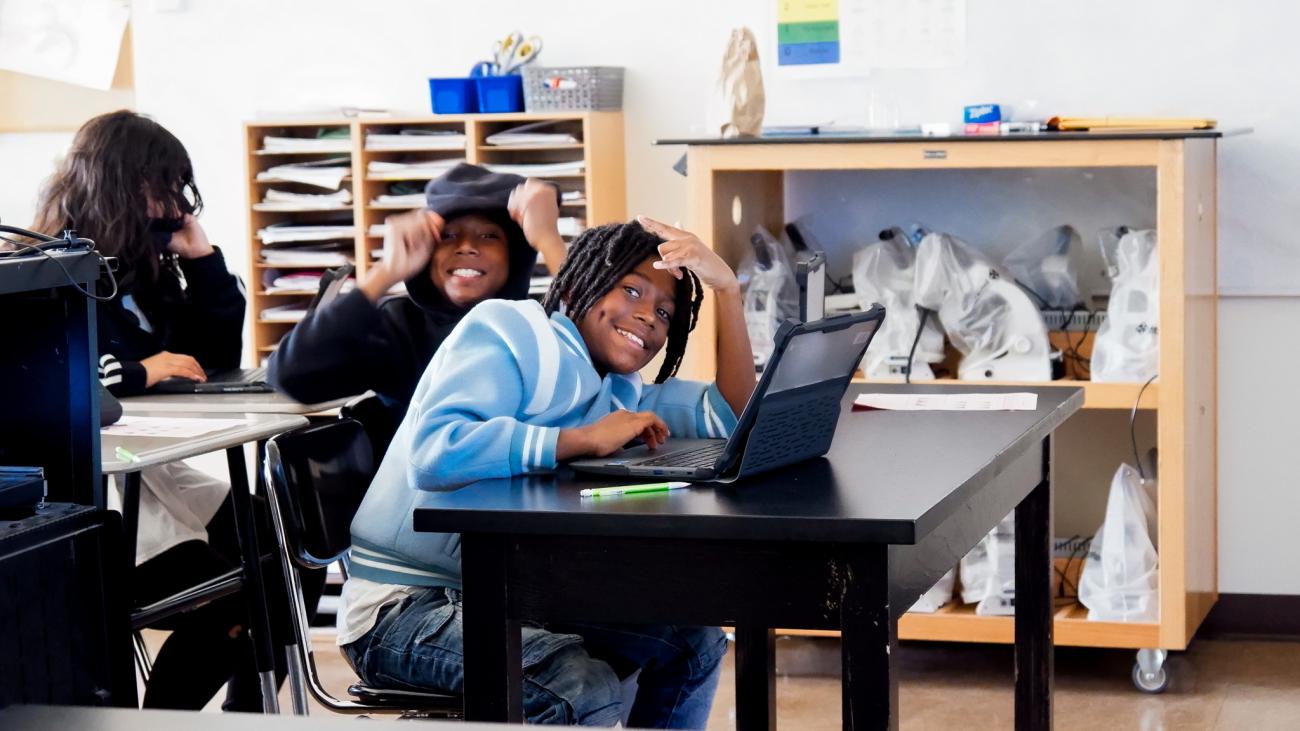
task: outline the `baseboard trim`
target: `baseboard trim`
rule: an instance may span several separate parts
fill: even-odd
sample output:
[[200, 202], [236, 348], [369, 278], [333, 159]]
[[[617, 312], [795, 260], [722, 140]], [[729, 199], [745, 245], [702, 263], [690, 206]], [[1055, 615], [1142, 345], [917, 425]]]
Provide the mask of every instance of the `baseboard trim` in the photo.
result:
[[1300, 638], [1300, 595], [1232, 594], [1220, 594], [1217, 602], [1210, 612], [1197, 634], [1200, 638], [1221, 638], [1248, 637], [1254, 639], [1283, 639], [1292, 640]]

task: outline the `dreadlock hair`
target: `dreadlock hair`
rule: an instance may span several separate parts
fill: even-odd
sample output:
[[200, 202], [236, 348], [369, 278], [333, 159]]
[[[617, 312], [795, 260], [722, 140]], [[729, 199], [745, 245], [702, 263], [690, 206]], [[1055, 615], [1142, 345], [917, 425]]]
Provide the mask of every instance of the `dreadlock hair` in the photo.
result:
[[[658, 247], [665, 239], [647, 231], [636, 221], [625, 223], [612, 223], [588, 229], [573, 241], [564, 263], [557, 274], [543, 301], [543, 306], [548, 315], [563, 307], [567, 316], [576, 322], [582, 319], [596, 302], [614, 288], [619, 280], [633, 270], [645, 259], [658, 256]], [[685, 351], [688, 335], [695, 327], [704, 292], [698, 277], [690, 270], [682, 270], [685, 276], [676, 284], [674, 313], [669, 324], [664, 361], [654, 382], [661, 383], [676, 374]]]

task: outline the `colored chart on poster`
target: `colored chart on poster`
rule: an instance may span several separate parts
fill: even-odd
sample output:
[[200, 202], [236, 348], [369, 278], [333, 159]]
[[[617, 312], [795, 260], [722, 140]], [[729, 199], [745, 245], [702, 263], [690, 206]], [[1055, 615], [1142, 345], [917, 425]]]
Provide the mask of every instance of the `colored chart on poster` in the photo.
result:
[[838, 0], [777, 0], [778, 66], [836, 64], [840, 62], [840, 28]]

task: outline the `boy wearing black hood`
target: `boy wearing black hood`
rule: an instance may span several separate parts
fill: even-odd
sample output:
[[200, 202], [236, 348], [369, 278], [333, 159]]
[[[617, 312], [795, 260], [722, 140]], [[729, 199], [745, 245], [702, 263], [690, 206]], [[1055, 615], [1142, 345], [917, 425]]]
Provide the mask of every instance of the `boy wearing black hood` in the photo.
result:
[[[302, 402], [315, 403], [374, 390], [398, 417], [405, 411], [418, 380], [438, 347], [470, 308], [486, 298], [525, 299], [539, 251], [552, 273], [562, 264], [565, 248], [557, 229], [558, 193], [551, 184], [461, 163], [426, 187], [427, 208], [388, 218], [384, 259], [371, 268], [353, 291], [311, 311], [282, 341], [269, 362], [269, 378], [277, 389]], [[408, 296], [386, 297], [393, 285], [405, 281]]]

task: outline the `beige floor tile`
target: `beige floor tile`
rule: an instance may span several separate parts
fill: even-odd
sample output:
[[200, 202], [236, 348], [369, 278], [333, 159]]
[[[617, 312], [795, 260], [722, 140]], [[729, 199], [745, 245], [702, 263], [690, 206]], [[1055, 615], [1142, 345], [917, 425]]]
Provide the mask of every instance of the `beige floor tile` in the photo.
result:
[[[1154, 697], [1134, 691], [1129, 675], [1134, 659], [1133, 652], [1067, 648], [1058, 649], [1056, 658], [1055, 717], [1059, 731], [1183, 731], [1300, 729], [1300, 642], [1195, 641], [1188, 652], [1171, 655], [1168, 666], [1172, 679], [1170, 691]], [[1012, 655], [1010, 647], [908, 643], [899, 650], [901, 725], [903, 731], [976, 731], [1012, 728], [1014, 705]], [[797, 672], [777, 678], [778, 727], [800, 731], [827, 731], [840, 728], [839, 646], [837, 640], [779, 639], [777, 669]], [[316, 658], [324, 687], [342, 698], [355, 677], [333, 644], [332, 632], [319, 632], [315, 637]], [[729, 731], [735, 728], [734, 657], [728, 655], [708, 727], [710, 731]], [[164, 634], [147, 632], [148, 643], [156, 650]], [[289, 709], [287, 691], [281, 693], [282, 708]], [[207, 710], [220, 708], [215, 698]]]

